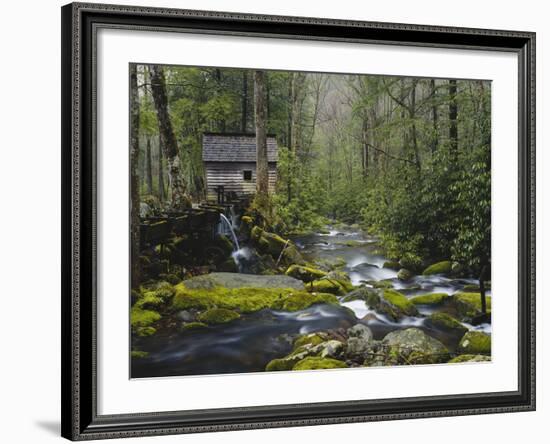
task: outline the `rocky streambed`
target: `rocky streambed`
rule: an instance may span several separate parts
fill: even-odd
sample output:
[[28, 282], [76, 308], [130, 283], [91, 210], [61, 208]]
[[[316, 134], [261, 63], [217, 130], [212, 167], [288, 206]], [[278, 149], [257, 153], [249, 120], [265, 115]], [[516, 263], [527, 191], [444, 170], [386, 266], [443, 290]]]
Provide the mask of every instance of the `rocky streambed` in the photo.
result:
[[[135, 378], [148, 377], [356, 367], [365, 366], [432, 364], [490, 360], [491, 338], [490, 316], [482, 316], [478, 281], [460, 276], [450, 263], [440, 263], [423, 270], [410, 270], [401, 263], [392, 263], [382, 253], [375, 238], [349, 226], [285, 240], [259, 229], [250, 229], [250, 250], [234, 255], [248, 267], [264, 274], [230, 273], [212, 273], [187, 279], [175, 285], [159, 281], [136, 294], [132, 309], [132, 357], [131, 376]], [[261, 267], [250, 258], [262, 255]]]

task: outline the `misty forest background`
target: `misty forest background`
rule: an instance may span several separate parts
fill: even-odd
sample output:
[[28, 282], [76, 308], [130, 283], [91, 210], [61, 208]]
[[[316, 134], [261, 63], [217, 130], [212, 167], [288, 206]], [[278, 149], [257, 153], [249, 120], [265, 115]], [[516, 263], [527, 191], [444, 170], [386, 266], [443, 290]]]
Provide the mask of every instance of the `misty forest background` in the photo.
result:
[[[283, 234], [316, 231], [331, 221], [358, 225], [379, 237], [389, 257], [408, 256], [419, 259], [451, 259], [465, 266], [477, 276], [490, 265], [491, 156], [490, 83], [486, 81], [433, 79], [211, 68], [131, 65], [131, 78], [134, 103], [140, 106], [132, 115], [139, 130], [132, 145], [139, 150], [133, 176], [142, 202], [155, 198], [168, 208], [205, 200], [205, 182], [201, 151], [201, 137], [204, 132], [255, 133], [259, 117], [264, 123], [268, 133], [276, 135], [279, 147], [278, 178], [276, 192], [258, 205], [273, 231]], [[265, 116], [255, 116], [255, 99], [265, 100]]]

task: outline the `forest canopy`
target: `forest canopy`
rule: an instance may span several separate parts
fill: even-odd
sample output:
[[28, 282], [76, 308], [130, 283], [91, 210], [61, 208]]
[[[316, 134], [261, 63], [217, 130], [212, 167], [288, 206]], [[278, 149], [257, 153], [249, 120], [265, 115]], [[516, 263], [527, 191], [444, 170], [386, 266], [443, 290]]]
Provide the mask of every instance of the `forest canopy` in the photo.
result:
[[141, 202], [155, 199], [162, 203], [178, 201], [181, 205], [204, 201], [206, 197], [205, 171], [201, 155], [201, 140], [204, 132], [235, 133], [256, 133], [255, 92], [259, 81], [265, 91], [266, 131], [276, 136], [279, 148], [276, 191], [269, 196], [268, 217], [273, 230], [282, 234], [301, 233], [319, 229], [331, 221], [355, 224], [380, 237], [389, 257], [401, 258], [407, 254], [412, 260], [433, 259], [452, 259], [478, 275], [490, 262], [491, 185], [491, 84], [487, 81], [269, 71], [259, 71], [225, 68], [133, 65], [137, 95], [134, 116], [138, 132], [135, 144], [137, 163], [134, 178]]

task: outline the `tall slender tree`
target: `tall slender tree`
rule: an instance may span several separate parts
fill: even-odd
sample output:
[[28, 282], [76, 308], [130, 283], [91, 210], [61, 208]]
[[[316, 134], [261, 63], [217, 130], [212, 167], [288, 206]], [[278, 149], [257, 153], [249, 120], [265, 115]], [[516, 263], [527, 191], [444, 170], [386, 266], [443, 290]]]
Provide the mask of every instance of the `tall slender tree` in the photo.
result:
[[138, 169], [139, 155], [139, 133], [140, 115], [139, 110], [140, 106], [138, 85], [137, 80], [137, 66], [134, 64], [130, 64], [130, 131], [130, 184], [131, 194], [130, 205], [131, 231], [130, 236], [131, 252], [131, 287], [135, 289], [139, 286], [141, 274], [139, 257], [140, 249], [140, 218], [139, 214], [140, 206], [139, 179]]
[[256, 70], [254, 73], [254, 87], [255, 109], [256, 145], [256, 198], [259, 205], [262, 209], [267, 209], [269, 200], [268, 196], [269, 190], [268, 167], [267, 146], [267, 126], [266, 93], [266, 75], [264, 71]]
[[151, 65], [150, 69], [151, 75], [151, 87], [159, 124], [160, 141], [167, 161], [171, 192], [171, 206], [173, 210], [180, 210], [190, 207], [191, 202], [186, 193], [186, 189], [181, 168], [179, 151], [176, 139], [168, 111], [168, 102], [164, 69], [158, 65]]

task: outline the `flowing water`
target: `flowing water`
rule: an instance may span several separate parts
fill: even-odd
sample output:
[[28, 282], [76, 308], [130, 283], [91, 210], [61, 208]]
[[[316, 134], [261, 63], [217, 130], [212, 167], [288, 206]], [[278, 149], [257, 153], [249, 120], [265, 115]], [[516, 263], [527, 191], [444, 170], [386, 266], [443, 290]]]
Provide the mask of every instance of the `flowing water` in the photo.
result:
[[[177, 333], [170, 336], [158, 335], [141, 339], [140, 349], [150, 353], [146, 359], [132, 359], [132, 378], [159, 376], [213, 374], [263, 371], [270, 360], [286, 355], [291, 351], [293, 339], [296, 335], [341, 328], [348, 328], [358, 322], [368, 325], [373, 332], [375, 339], [381, 339], [391, 331], [412, 327], [419, 327], [445, 344], [451, 351], [455, 349], [460, 338], [445, 331], [430, 328], [424, 324], [425, 316], [432, 313], [433, 309], [419, 306], [420, 316], [404, 318], [397, 323], [374, 311], [363, 301], [341, 302], [341, 306], [317, 305], [298, 312], [285, 312], [266, 310], [246, 315], [231, 323], [199, 330]], [[359, 230], [346, 229], [298, 237], [293, 240], [307, 259], [341, 263], [356, 286], [371, 280], [389, 279], [395, 288], [408, 297], [435, 292], [452, 294], [463, 289], [465, 285], [478, 283], [473, 279], [451, 279], [440, 276], [418, 276], [405, 283], [398, 280], [396, 271], [381, 267], [387, 259], [379, 253], [376, 238], [365, 235]], [[231, 224], [227, 218], [222, 218], [230, 229], [236, 247], [233, 256], [236, 261], [244, 260], [248, 254], [247, 247], [240, 248]], [[467, 328], [490, 332], [490, 324], [475, 326], [464, 324]]]

